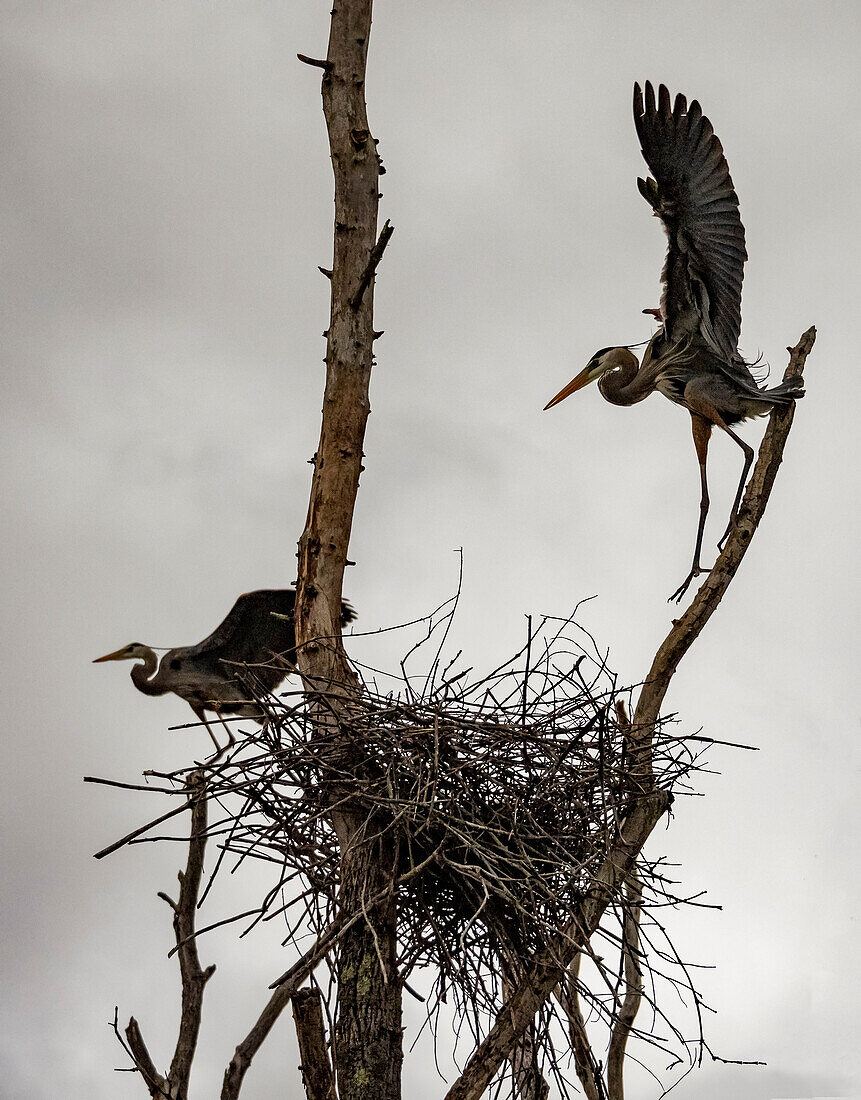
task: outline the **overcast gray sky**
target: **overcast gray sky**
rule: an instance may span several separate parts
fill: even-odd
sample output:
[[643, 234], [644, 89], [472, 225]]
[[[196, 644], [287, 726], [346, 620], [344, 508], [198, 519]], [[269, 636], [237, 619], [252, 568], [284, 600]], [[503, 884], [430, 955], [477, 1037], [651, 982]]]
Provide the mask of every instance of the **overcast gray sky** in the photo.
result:
[[[813, 322], [820, 332], [771, 508], [728, 597], [678, 674], [667, 702], [688, 729], [761, 746], [759, 753], [715, 752], [702, 799], [683, 800], [652, 848], [678, 863], [683, 889], [724, 907], [671, 917], [684, 956], [716, 967], [700, 974], [712, 1047], [726, 1058], [766, 1060], [768, 1068], [707, 1066], [682, 1087], [694, 1100], [861, 1095], [858, 903], [857, 515], [854, 501], [858, 359], [859, 4], [852, 2], [398, 3], [378, 0], [367, 84], [370, 120], [387, 168], [381, 211], [397, 228], [377, 279], [378, 356], [348, 591], [365, 629], [426, 613], [454, 590], [462, 545], [465, 587], [454, 642], [485, 667], [518, 648], [528, 614], [566, 614], [580, 598], [597, 595], [581, 612], [624, 681], [642, 679], [673, 614], [665, 599], [688, 570], [699, 485], [687, 414], [657, 396], [629, 411], [608, 406], [593, 388], [545, 415], [541, 406], [602, 346], [645, 339], [652, 327], [640, 309], [657, 304], [664, 240], [635, 187], [643, 168], [630, 117], [631, 83], [648, 78], [699, 99], [724, 144], [748, 234], [742, 349], [784, 371], [785, 349]], [[190, 716], [182, 702], [138, 695], [121, 666], [91, 666], [91, 658], [128, 642], [187, 645], [209, 633], [242, 590], [291, 584], [319, 424], [329, 287], [315, 268], [331, 258], [331, 180], [317, 74], [294, 58], [325, 53], [329, 5], [310, 1], [5, 3], [0, 64], [4, 527], [3, 666], [5, 715], [2, 1078], [13, 1098], [141, 1096], [107, 1025], [115, 1005], [139, 1018], [159, 1064], [168, 1061], [177, 1001], [169, 915], [155, 892], [173, 888], [178, 850], [141, 846], [97, 863], [91, 853], [143, 820], [154, 802], [80, 783], [90, 773], [134, 781], [145, 768], [177, 768], [206, 749], [202, 733], [166, 731]], [[220, 967], [208, 990], [196, 1098], [214, 1097], [226, 1062], [288, 960], [275, 929], [235, 945], [230, 930], [202, 941], [202, 958]], [[287, 1018], [247, 1079], [248, 1100], [269, 1097], [298, 1062]], [[722, 531], [740, 461], [736, 446], [715, 440], [710, 546]], [[410, 1058], [406, 1095], [426, 1100], [443, 1095], [424, 1046]], [[225, 916], [238, 895], [226, 885], [210, 899], [207, 918]], [[656, 1086], [637, 1079], [637, 1097], [656, 1097]], [[409, 1043], [421, 1017], [409, 1006]]]

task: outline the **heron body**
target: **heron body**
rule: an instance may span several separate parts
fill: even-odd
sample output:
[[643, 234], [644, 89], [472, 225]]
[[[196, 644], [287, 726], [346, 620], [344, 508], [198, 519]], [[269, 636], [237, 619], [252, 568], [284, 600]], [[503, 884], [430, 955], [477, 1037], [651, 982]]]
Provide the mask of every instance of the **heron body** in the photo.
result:
[[754, 450], [733, 431], [732, 424], [763, 415], [804, 395], [802, 379], [790, 379], [773, 388], [760, 387], [738, 350], [741, 321], [741, 292], [746, 251], [744, 229], [738, 212], [738, 201], [720, 143], [698, 103], [678, 94], [672, 103], [667, 87], [660, 85], [657, 100], [651, 83], [645, 82], [645, 97], [638, 84], [634, 86], [634, 121], [644, 157], [655, 178], [637, 179], [639, 190], [663, 224], [669, 243], [662, 275], [663, 292], [660, 309], [646, 309], [661, 325], [646, 347], [641, 363], [626, 345], [600, 349], [581, 372], [544, 407], [550, 408], [596, 379], [603, 398], [617, 405], [633, 405], [656, 391], [690, 411], [701, 480], [700, 515], [692, 569], [672, 598], [680, 599], [701, 569], [700, 556], [709, 501], [706, 469], [708, 444], [714, 426], [728, 434], [744, 452], [744, 464], [723, 543], [736, 519]]
[[[240, 596], [224, 620], [211, 634], [195, 645], [170, 649], [159, 659], [153, 649], [140, 643], [133, 643], [97, 659], [94, 663], [112, 660], [137, 660], [129, 675], [137, 689], [147, 695], [176, 694], [187, 702], [197, 717], [206, 727], [219, 752], [221, 748], [205, 716], [207, 711], [214, 713], [225, 725], [231, 745], [235, 739], [223, 720], [224, 713], [261, 719], [265, 717], [257, 698], [275, 689], [289, 673], [296, 672], [295, 657], [296, 638], [293, 618], [295, 590], [281, 590], [257, 590]], [[356, 617], [350, 604], [341, 603], [341, 622], [344, 626]]]

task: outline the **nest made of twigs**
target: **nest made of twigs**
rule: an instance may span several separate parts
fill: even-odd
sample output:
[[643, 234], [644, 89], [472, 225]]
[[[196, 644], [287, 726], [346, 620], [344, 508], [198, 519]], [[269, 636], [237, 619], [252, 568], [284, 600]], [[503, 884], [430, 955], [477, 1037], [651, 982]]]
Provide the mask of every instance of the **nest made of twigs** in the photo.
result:
[[[341, 860], [330, 816], [333, 802], [362, 817], [361, 843], [385, 841], [396, 848], [399, 907], [398, 932], [402, 967], [435, 966], [449, 984], [474, 983], [475, 953], [485, 956], [489, 933], [494, 949], [524, 957], [570, 919], [611, 846], [620, 814], [640, 792], [640, 780], [615, 706], [630, 693], [620, 689], [595, 646], [572, 641], [573, 624], [545, 620], [520, 653], [482, 680], [465, 675], [425, 676], [419, 684], [403, 679], [399, 691], [383, 693], [368, 687], [345, 707], [341, 699], [331, 736], [321, 736], [315, 722], [321, 701], [297, 692], [263, 701], [270, 719], [211, 781], [245, 796], [244, 811], [234, 817], [224, 850], [281, 862], [284, 880], [300, 877], [307, 884], [301, 920], [319, 932], [337, 911]], [[670, 789], [694, 762], [687, 749], [657, 729], [653, 741], [658, 783]]]

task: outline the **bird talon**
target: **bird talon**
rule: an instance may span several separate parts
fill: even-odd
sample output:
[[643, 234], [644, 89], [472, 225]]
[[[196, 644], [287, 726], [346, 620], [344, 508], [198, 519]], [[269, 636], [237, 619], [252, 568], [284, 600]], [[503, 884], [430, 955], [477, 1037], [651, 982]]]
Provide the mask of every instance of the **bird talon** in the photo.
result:
[[737, 524], [739, 518], [737, 513], [733, 513], [730, 517], [729, 523], [724, 533], [716, 545], [719, 552], [722, 552], [726, 543]]
[[674, 602], [679, 603], [685, 594], [692, 582], [700, 575], [709, 573], [711, 571], [696, 565], [691, 571], [680, 587], [669, 597], [667, 602]]

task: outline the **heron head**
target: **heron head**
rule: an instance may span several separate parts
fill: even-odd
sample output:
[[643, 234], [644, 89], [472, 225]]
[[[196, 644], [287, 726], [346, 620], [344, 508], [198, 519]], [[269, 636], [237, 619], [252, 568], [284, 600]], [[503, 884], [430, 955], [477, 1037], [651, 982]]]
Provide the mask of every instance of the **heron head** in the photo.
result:
[[611, 347], [601, 349], [593, 355], [584, 369], [545, 406], [545, 411], [554, 406], [576, 391], [597, 380], [607, 371], [617, 367], [632, 366], [636, 365], [638, 361], [631, 351], [626, 347]]
[[120, 649], [98, 658], [94, 659], [93, 663], [97, 663], [116, 660], [131, 660], [140, 659], [145, 660], [152, 651], [150, 648], [140, 643], [132, 643]]

